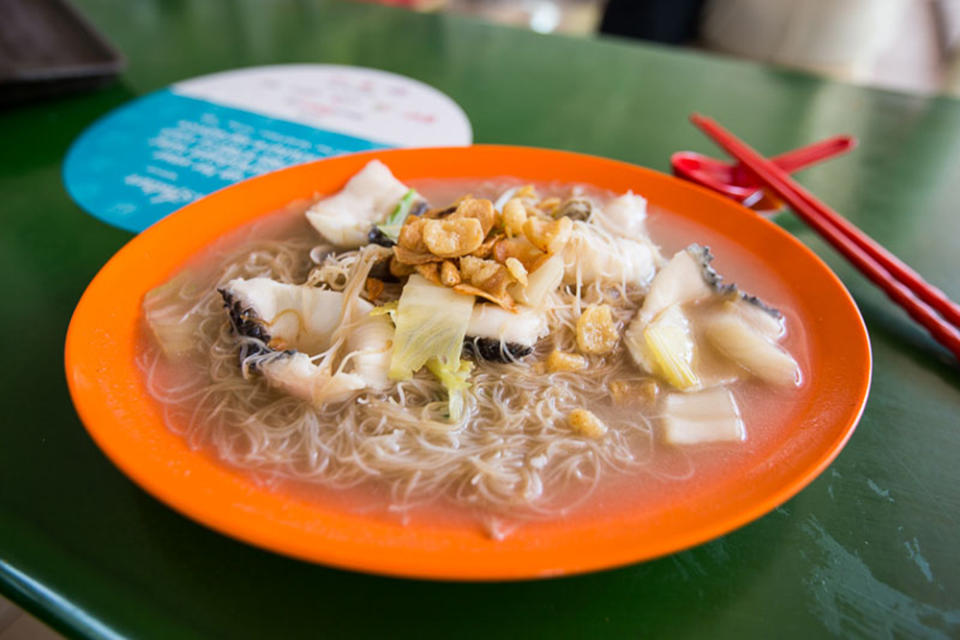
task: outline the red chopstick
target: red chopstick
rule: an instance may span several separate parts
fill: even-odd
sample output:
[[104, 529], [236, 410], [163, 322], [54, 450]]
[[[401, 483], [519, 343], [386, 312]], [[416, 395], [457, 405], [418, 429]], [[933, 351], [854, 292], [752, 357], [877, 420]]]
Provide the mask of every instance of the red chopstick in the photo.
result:
[[823, 237], [930, 333], [960, 360], [960, 306], [950, 300], [943, 292], [926, 282], [922, 277], [879, 244], [810, 193], [774, 164], [711, 119], [694, 113], [690, 120], [733, 157], [756, 175], [760, 183], [786, 202], [800, 218]]

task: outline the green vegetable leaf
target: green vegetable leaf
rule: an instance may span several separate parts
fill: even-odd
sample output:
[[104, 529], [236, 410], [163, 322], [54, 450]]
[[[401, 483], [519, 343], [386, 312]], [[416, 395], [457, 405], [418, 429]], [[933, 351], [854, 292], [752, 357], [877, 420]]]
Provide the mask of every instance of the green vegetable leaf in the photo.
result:
[[388, 376], [394, 380], [407, 380], [425, 364], [440, 381], [448, 392], [449, 418], [453, 421], [459, 421], [463, 412], [463, 391], [469, 387], [467, 380], [473, 364], [460, 360], [463, 342], [473, 309], [475, 297], [457, 293], [448, 288], [431, 283], [421, 276], [415, 274], [410, 276], [404, 287], [394, 315], [395, 326], [394, 343]]
[[678, 389], [685, 389], [700, 386], [700, 380], [692, 368], [695, 347], [690, 328], [689, 322], [678, 305], [674, 304], [666, 308], [644, 331], [646, 345], [657, 372], [662, 378]]
[[464, 393], [470, 386], [468, 379], [474, 363], [461, 359], [453, 366], [447, 364], [435, 357], [427, 361], [426, 366], [439, 380], [448, 393], [448, 417], [453, 422], [459, 422], [463, 416], [464, 404]]
[[420, 195], [414, 189], [410, 189], [399, 201], [394, 210], [383, 223], [375, 226], [386, 236], [395, 242], [397, 241], [401, 229], [405, 220], [411, 212], [413, 204]]
[[374, 317], [379, 316], [387, 315], [392, 323], [396, 326], [396, 318], [398, 306], [398, 301], [391, 301], [379, 306], [377, 306], [370, 310], [369, 315]]
[[402, 291], [395, 317], [395, 333], [389, 373], [389, 377], [394, 380], [407, 380], [431, 358], [436, 357], [445, 363], [459, 363], [463, 342], [474, 305], [474, 297], [460, 294], [448, 288], [431, 283], [421, 276], [415, 274], [410, 276]]

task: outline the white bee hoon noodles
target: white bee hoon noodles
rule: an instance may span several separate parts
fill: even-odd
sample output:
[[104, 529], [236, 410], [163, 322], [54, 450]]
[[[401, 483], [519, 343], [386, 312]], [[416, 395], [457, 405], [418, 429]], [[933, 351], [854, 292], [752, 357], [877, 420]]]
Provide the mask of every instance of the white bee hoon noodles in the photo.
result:
[[[584, 282], [578, 269], [549, 295], [544, 312], [549, 333], [537, 341], [531, 354], [502, 363], [476, 357], [463, 396], [463, 413], [459, 420], [449, 419], [446, 390], [427, 367], [382, 389], [367, 386], [332, 402], [311, 402], [270, 384], [260, 372], [262, 363], [284, 356], [284, 351], [266, 350], [259, 338], [238, 335], [218, 290], [239, 278], [267, 277], [280, 283], [303, 284], [346, 294], [341, 322], [325, 352], [311, 354], [311, 362], [333, 375], [349, 371], [356, 356], [342, 348], [347, 336], [366, 315], [352, 305], [368, 294], [365, 285], [376, 260], [371, 248], [335, 249], [302, 223], [286, 226], [249, 228], [240, 239], [227, 240], [228, 250], [213, 250], [179, 275], [145, 301], [146, 320], [176, 318], [173, 330], [191, 341], [171, 348], [170, 333], [156, 330], [146, 338], [141, 360], [151, 394], [163, 405], [169, 427], [184, 436], [192, 446], [211, 448], [220, 459], [239, 468], [334, 488], [369, 487], [388, 493], [390, 509], [402, 511], [424, 503], [447, 503], [479, 510], [483, 517], [509, 515], [518, 519], [560, 515], [588, 497], [603, 477], [647, 468], [659, 445], [654, 436], [662, 401], [651, 401], [625, 410], [610, 399], [613, 384], [652, 381], [652, 375], [638, 368], [622, 338], [609, 353], [580, 355], [589, 365], [581, 370], [550, 370], [546, 363], [553, 351], [578, 355], [577, 322], [587, 307], [607, 305], [618, 332], [624, 333], [643, 303], [649, 284], [638, 285], [613, 272]], [[586, 408], [604, 422], [603, 437], [589, 437], [570, 427], [571, 411]], [[402, 282], [387, 282], [372, 304], [383, 305], [400, 297]], [[279, 215], [300, 220], [302, 207]], [[488, 192], [492, 201], [504, 189]]]

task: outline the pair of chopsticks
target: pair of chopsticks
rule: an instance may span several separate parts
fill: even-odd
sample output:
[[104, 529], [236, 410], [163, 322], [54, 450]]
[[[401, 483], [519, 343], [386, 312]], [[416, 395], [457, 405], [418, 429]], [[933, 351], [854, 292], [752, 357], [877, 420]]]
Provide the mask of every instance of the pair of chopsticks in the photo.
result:
[[942, 291], [926, 282], [920, 275], [859, 229], [810, 193], [795, 181], [784, 171], [711, 119], [694, 113], [690, 120], [730, 155], [755, 174], [762, 185], [789, 205], [798, 216], [825, 239], [930, 333], [932, 337], [948, 349], [960, 360], [960, 307], [950, 300]]

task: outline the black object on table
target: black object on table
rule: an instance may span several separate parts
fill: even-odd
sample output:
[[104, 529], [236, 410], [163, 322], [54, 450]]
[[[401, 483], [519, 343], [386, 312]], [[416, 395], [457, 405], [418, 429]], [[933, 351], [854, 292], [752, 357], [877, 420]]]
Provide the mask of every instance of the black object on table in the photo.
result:
[[125, 66], [124, 58], [82, 15], [65, 0], [0, 0], [0, 107], [39, 98], [99, 87], [111, 81]]

